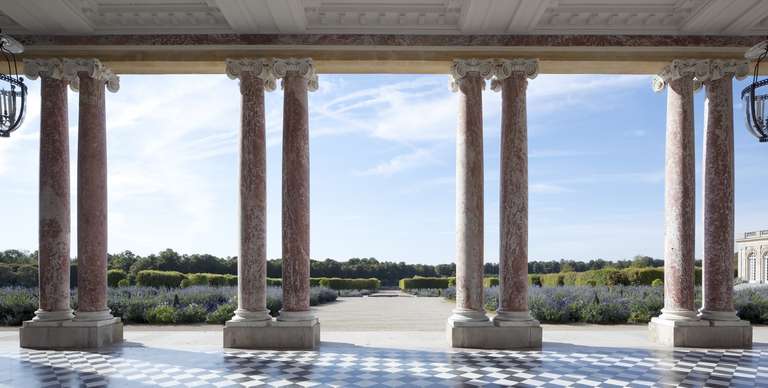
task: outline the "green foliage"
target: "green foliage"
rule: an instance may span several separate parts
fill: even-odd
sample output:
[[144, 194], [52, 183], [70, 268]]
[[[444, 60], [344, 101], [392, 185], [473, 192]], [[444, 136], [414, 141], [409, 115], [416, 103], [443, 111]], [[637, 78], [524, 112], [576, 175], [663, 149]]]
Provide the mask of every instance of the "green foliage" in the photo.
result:
[[531, 285], [541, 287], [542, 285], [541, 276], [539, 275], [528, 275], [528, 284]]
[[[267, 286], [272, 286], [281, 287], [282, 285], [282, 279], [280, 278], [267, 278]], [[310, 278], [310, 282], [311, 284], [311, 280]], [[319, 287], [319, 282], [318, 285]]]
[[36, 265], [14, 263], [12, 264], [0, 263], [0, 285], [5, 286], [30, 287], [37, 287], [38, 279], [38, 270]]
[[449, 287], [450, 278], [423, 277], [415, 276], [417, 277], [402, 279], [400, 280], [399, 285], [400, 289], [404, 290], [419, 289], [444, 289]]
[[232, 318], [237, 307], [235, 303], [228, 303], [218, 306], [216, 310], [211, 313], [207, 315], [206, 322], [212, 324], [223, 324], [227, 321]]
[[205, 307], [198, 304], [191, 304], [187, 306], [179, 309], [175, 313], [174, 319], [174, 323], [180, 323], [178, 324], [189, 323], [201, 323], [206, 321], [208, 313]]
[[7, 326], [15, 326], [20, 325], [24, 321], [32, 319], [38, 307], [38, 299], [36, 294], [32, 292], [27, 288], [5, 288], [0, 291], [0, 325]]
[[352, 279], [330, 278], [321, 278], [319, 281], [320, 286], [329, 288], [335, 290], [378, 290], [382, 283], [377, 279], [373, 278], [367, 279]]
[[499, 286], [499, 278], [497, 277], [485, 277], [483, 283], [484, 287], [488, 288], [492, 287], [496, 287]]
[[137, 285], [149, 287], [157, 287], [178, 288], [182, 282], [186, 277], [184, 274], [173, 271], [165, 271], [145, 270], [137, 273], [136, 280]]
[[130, 281], [126, 278], [124, 279], [122, 279], [117, 282], [117, 287], [129, 287], [130, 285]]
[[107, 283], [109, 287], [117, 287], [119, 282], [123, 280], [127, 279], [127, 273], [120, 269], [112, 269], [107, 271]]
[[187, 278], [189, 281], [186, 286], [197, 285], [204, 285], [216, 287], [227, 286], [237, 286], [237, 276], [235, 275], [224, 274], [202, 273], [196, 273], [192, 274], [187, 274]]
[[148, 323], [153, 324], [171, 324], [175, 322], [175, 317], [177, 312], [175, 307], [168, 305], [159, 305], [146, 311], [146, 319]]
[[190, 279], [188, 278], [186, 278], [181, 281], [180, 286], [182, 288], [186, 288], [191, 286], [192, 284]]
[[663, 279], [655, 279], [651, 282], [651, 286], [656, 287], [660, 287], [664, 285]]
[[564, 285], [564, 274], [554, 273], [556, 274], [548, 274], [540, 275], [540, 281], [543, 287], [555, 287]]
[[659, 280], [663, 282], [664, 277], [664, 273], [663, 268], [651, 268], [648, 267], [644, 268], [631, 268], [624, 270], [626, 274], [627, 279], [630, 285], [652, 285], [654, 281]]

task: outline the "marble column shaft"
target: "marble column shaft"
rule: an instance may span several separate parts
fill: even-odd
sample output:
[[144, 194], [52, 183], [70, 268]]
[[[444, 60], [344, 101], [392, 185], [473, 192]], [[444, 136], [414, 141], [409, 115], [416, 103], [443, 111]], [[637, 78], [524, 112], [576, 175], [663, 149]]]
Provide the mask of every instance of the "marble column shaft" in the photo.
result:
[[107, 303], [107, 164], [105, 106], [105, 84], [103, 80], [93, 78], [85, 71], [78, 73], [79, 81], [79, 120], [78, 137], [77, 196], [78, 212], [77, 216], [78, 240], [77, 256], [78, 284], [78, 301], [77, 318], [91, 317], [110, 318]]
[[41, 79], [40, 155], [39, 176], [39, 273], [40, 303], [35, 320], [61, 320], [73, 318], [70, 301], [70, 190], [67, 81], [43, 75]]
[[283, 78], [284, 99], [283, 130], [282, 220], [283, 280], [283, 311], [281, 315], [283, 319], [289, 318], [291, 313], [302, 312], [309, 313], [310, 307], [309, 283], [310, 271], [310, 204], [309, 199], [310, 170], [308, 120], [308, 80], [295, 71], [288, 71]]
[[714, 320], [737, 320], [733, 304], [733, 266], [732, 261], [734, 242], [734, 148], [732, 86], [732, 75], [726, 75], [721, 78], [705, 82], [706, 100], [705, 104], [706, 118], [704, 141], [704, 172], [703, 185], [704, 207], [704, 243], [703, 280], [701, 317]]
[[509, 77], [499, 81], [502, 94], [502, 104], [500, 166], [500, 206], [499, 307], [498, 312], [500, 317], [507, 315], [529, 318], [527, 296], [528, 280], [528, 157], [526, 100], [527, 76], [524, 72], [515, 72]]
[[483, 181], [484, 177], [483, 161], [482, 92], [485, 81], [478, 72], [469, 72], [462, 79], [457, 80], [459, 96], [459, 110], [457, 132], [456, 177], [456, 307], [454, 315], [458, 314], [470, 320], [485, 320], [483, 293], [484, 251]]
[[266, 184], [266, 153], [264, 97], [264, 81], [251, 71], [243, 71], [240, 75], [240, 90], [242, 95], [240, 153], [240, 251], [238, 261], [238, 310], [235, 317], [246, 320], [250, 319], [269, 320], [270, 316], [266, 306]]
[[696, 319], [694, 300], [695, 232], [695, 154], [693, 110], [693, 74], [668, 81], [665, 178], [665, 238], [664, 271], [664, 305], [661, 318], [673, 320]]

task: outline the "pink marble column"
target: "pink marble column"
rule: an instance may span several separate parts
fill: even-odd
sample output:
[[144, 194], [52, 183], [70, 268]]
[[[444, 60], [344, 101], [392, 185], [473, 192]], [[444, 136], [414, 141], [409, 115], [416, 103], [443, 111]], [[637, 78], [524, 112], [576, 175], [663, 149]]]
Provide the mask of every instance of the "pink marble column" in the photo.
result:
[[269, 78], [269, 64], [259, 58], [252, 60], [227, 60], [227, 73], [232, 78], [239, 78], [242, 98], [241, 112], [240, 161], [239, 177], [240, 181], [240, 251], [238, 259], [238, 307], [232, 320], [236, 322], [262, 322], [272, 320], [266, 305], [267, 264], [266, 251], [266, 152], [265, 131], [264, 88], [274, 89], [274, 80]]
[[449, 320], [455, 324], [488, 322], [484, 307], [483, 291], [484, 255], [483, 178], [484, 180], [483, 156], [482, 93], [486, 79], [490, 76], [491, 66], [489, 61], [469, 60], [455, 60], [452, 69], [453, 81], [452, 88], [459, 93], [459, 108], [457, 132], [456, 165], [456, 306]]
[[660, 318], [673, 321], [697, 319], [694, 303], [695, 237], [695, 152], [693, 110], [693, 73], [687, 72], [682, 77], [668, 80], [665, 179], [665, 243], [664, 266], [664, 306]]
[[316, 319], [310, 308], [309, 282], [310, 272], [310, 199], [309, 195], [310, 173], [308, 113], [308, 89], [316, 89], [317, 81], [311, 60], [307, 59], [278, 59], [273, 62], [273, 71], [278, 78], [282, 78], [284, 93], [283, 128], [282, 224], [283, 278], [283, 307], [277, 319], [281, 321], [312, 321]]
[[704, 244], [702, 306], [700, 313], [701, 319], [716, 320], [738, 320], [733, 304], [733, 270], [732, 259], [734, 247], [734, 149], [732, 85], [733, 74], [727, 74], [721, 77], [705, 82], [706, 93], [705, 112], [706, 119], [704, 138], [704, 170], [703, 185], [704, 207]]
[[110, 90], [117, 91], [117, 77], [97, 60], [64, 60], [65, 73], [73, 77], [70, 81], [73, 88], [79, 91], [78, 154], [77, 179], [77, 199], [78, 209], [77, 220], [78, 305], [75, 320], [84, 321], [109, 320], [113, 318], [107, 305], [107, 159], [105, 103], [105, 83], [109, 83]]
[[41, 78], [40, 156], [39, 179], [39, 308], [35, 313], [34, 321], [50, 321], [69, 320], [73, 318], [70, 300], [70, 193], [67, 81], [61, 79], [62, 64], [59, 59], [25, 61], [25, 72], [30, 79]]
[[528, 277], [528, 161], [526, 94], [528, 79], [535, 77], [538, 69], [538, 62], [534, 60], [499, 60], [496, 65], [496, 76], [492, 83], [493, 90], [501, 90], [502, 96], [501, 142], [500, 157], [500, 208], [499, 307], [494, 322], [502, 325], [508, 321], [532, 321], [527, 303]]

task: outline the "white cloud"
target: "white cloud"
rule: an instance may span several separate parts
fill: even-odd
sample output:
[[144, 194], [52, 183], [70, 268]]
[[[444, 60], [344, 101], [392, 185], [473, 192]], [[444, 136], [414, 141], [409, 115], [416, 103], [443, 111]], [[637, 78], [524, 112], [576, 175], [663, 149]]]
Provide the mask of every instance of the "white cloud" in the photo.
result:
[[359, 172], [359, 175], [390, 175], [411, 168], [415, 168], [427, 163], [432, 163], [435, 161], [432, 150], [420, 148], [406, 154], [398, 155], [369, 169]]
[[537, 194], [556, 194], [573, 191], [561, 185], [549, 183], [533, 183], [529, 185], [529, 192]]

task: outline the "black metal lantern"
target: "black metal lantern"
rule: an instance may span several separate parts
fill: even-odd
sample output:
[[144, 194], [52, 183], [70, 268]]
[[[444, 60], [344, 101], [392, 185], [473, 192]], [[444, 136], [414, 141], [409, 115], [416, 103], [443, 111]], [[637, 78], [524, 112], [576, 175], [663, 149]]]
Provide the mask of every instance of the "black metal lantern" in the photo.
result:
[[25, 115], [27, 88], [22, 77], [19, 76], [15, 55], [23, 52], [23, 45], [8, 35], [0, 33], [0, 52], [8, 64], [7, 73], [0, 75], [0, 137], [9, 137], [12, 132], [21, 126]]
[[746, 123], [748, 130], [762, 142], [768, 142], [768, 118], [766, 117], [765, 104], [768, 99], [768, 92], [765, 87], [768, 86], [768, 79], [757, 80], [759, 71], [760, 63], [768, 57], [768, 41], [764, 41], [749, 49], [745, 55], [745, 58], [756, 61], [754, 71], [753, 82], [741, 92], [741, 96], [745, 109]]

